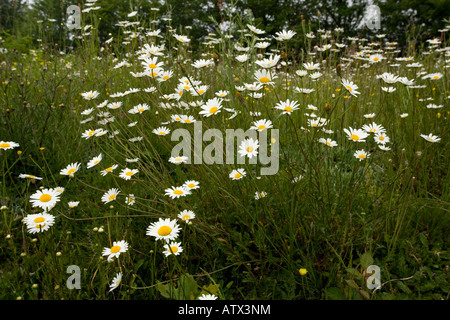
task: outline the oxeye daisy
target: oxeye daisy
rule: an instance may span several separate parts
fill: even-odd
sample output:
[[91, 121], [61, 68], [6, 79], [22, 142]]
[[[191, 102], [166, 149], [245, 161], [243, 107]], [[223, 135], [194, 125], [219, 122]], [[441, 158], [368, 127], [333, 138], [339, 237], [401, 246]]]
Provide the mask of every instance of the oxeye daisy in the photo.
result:
[[258, 140], [253, 140], [253, 138], [249, 138], [242, 141], [238, 152], [242, 157], [247, 156], [251, 159], [254, 155], [256, 157], [258, 153], [257, 149], [259, 148]]
[[129, 205], [130, 206], [134, 204], [135, 202], [135, 198], [134, 194], [129, 194], [125, 199], [125, 204]]
[[384, 127], [373, 122], [372, 124], [366, 125], [363, 126], [362, 129], [369, 133], [382, 133], [386, 131]]
[[270, 71], [269, 71], [265, 69], [263, 69], [255, 71], [254, 78], [258, 81], [263, 84], [269, 84], [273, 85], [274, 84], [273, 80], [277, 78], [277, 76], [271, 74]]
[[99, 93], [96, 91], [87, 91], [89, 92], [81, 93], [82, 97], [86, 100], [91, 100], [96, 98], [97, 96], [98, 98]]
[[26, 225], [30, 233], [35, 233], [47, 231], [54, 223], [55, 218], [53, 215], [43, 212], [45, 213], [34, 214], [30, 214], [25, 217], [24, 222]]
[[190, 190], [189, 190], [182, 186], [183, 187], [173, 187], [165, 189], [165, 195], [167, 195], [171, 197], [173, 199], [181, 197], [183, 197], [190, 194]]
[[86, 139], [88, 139], [93, 136], [96, 136], [97, 132], [97, 130], [87, 129], [89, 130], [87, 130], [82, 133], [82, 137]]
[[80, 202], [81, 201], [70, 201], [72, 202], [68, 202], [69, 209], [70, 208], [74, 208], [78, 206]]
[[113, 165], [101, 171], [100, 170], [100, 174], [103, 176], [105, 176], [110, 172], [111, 172], [117, 168], [119, 166], [116, 164]]
[[408, 113], [404, 113], [399, 116], [402, 118], [406, 118], [408, 115]]
[[119, 258], [120, 254], [126, 252], [128, 249], [128, 243], [124, 240], [120, 240], [122, 241], [115, 241], [113, 242], [113, 246], [111, 248], [105, 247], [102, 252], [103, 257], [104, 256], [108, 256], [107, 261], [111, 261], [114, 257]]
[[216, 296], [213, 294], [203, 294], [197, 298], [200, 300], [217, 300], [217, 296]]
[[65, 188], [63, 187], [56, 187], [52, 189], [54, 191], [59, 195], [63, 193], [65, 190]]
[[193, 116], [185, 115], [181, 115], [180, 117], [180, 121], [181, 123], [185, 123], [189, 124], [194, 122], [196, 121], [194, 117]]
[[188, 157], [186, 156], [179, 156], [177, 157], [171, 157], [169, 158], [169, 162], [174, 163], [172, 164], [177, 164], [186, 163], [188, 159]]
[[91, 168], [98, 164], [102, 159], [102, 154], [99, 154], [99, 155], [90, 160], [87, 165], [87, 168]]
[[131, 114], [140, 114], [144, 112], [145, 111], [149, 110], [151, 108], [146, 104], [140, 104], [127, 111]]
[[217, 98], [212, 98], [214, 99], [210, 99], [200, 108], [203, 110], [198, 113], [204, 116], [207, 117], [208, 117], [215, 114], [220, 112], [221, 111], [223, 99]]
[[246, 174], [245, 170], [243, 169], [238, 169], [236, 170], [232, 170], [232, 171], [229, 175], [229, 177], [233, 180], [238, 180], [243, 178]]
[[194, 219], [196, 215], [195, 214], [193, 211], [189, 210], [184, 210], [180, 212], [177, 217], [182, 220], [186, 222], [187, 224], [191, 224], [192, 222], [190, 220]]
[[357, 142], [365, 142], [364, 138], [368, 137], [369, 134], [363, 130], [359, 129], [354, 129], [350, 127], [349, 129], [344, 129], [344, 131], [347, 135], [349, 140], [351, 140]]
[[229, 91], [224, 90], [220, 90], [214, 94], [216, 95], [216, 96], [220, 98], [227, 96], [229, 93]]
[[121, 107], [122, 103], [123, 102], [112, 102], [114, 103], [109, 103], [107, 106], [107, 108], [112, 109], [117, 109]]
[[375, 113], [371, 113], [369, 114], [365, 114], [364, 116], [365, 118], [370, 119], [374, 118], [376, 114]]
[[325, 139], [320, 137], [319, 142], [324, 144], [330, 147], [334, 147], [338, 145], [336, 141], [333, 141], [333, 140], [329, 138]]
[[280, 102], [276, 104], [275, 108], [281, 110], [283, 110], [282, 114], [289, 114], [289, 115], [294, 111], [298, 109], [298, 102], [294, 101], [290, 101], [288, 98], [287, 100], [283, 102], [281, 100]]
[[426, 140], [430, 142], [434, 142], [432, 143], [438, 142], [442, 139], [430, 133], [429, 135], [421, 134], [420, 136]]
[[31, 179], [41, 180], [43, 179], [42, 177], [38, 177], [33, 175], [27, 174], [21, 174], [20, 173], [19, 178], [26, 179], [26, 178]]
[[109, 292], [110, 292], [117, 288], [120, 284], [122, 280], [122, 273], [120, 272], [119, 271], [113, 279], [111, 285], [110, 283], [110, 288]]
[[267, 193], [265, 191], [261, 191], [259, 192], [255, 192], [255, 199], [258, 200], [267, 196]]
[[163, 254], [167, 257], [170, 255], [179, 255], [183, 250], [183, 248], [181, 246], [181, 242], [172, 242], [172, 243], [164, 245], [164, 249]]
[[177, 239], [180, 228], [177, 223], [176, 219], [172, 220], [169, 218], [165, 219], [159, 218], [158, 222], [154, 222], [148, 226], [146, 234], [147, 235], [155, 237], [155, 240], [164, 240], [167, 242]]
[[74, 177], [74, 173], [79, 170], [80, 166], [80, 164], [78, 163], [71, 163], [65, 168], [60, 171], [60, 174], [63, 175], [67, 175], [71, 177]]
[[19, 147], [19, 144], [11, 141], [0, 141], [0, 149], [3, 150], [13, 149], [14, 148]]
[[133, 169], [125, 168], [120, 172], [119, 177], [120, 177], [126, 180], [130, 180], [133, 175], [139, 172], [139, 170], [137, 169]]
[[168, 134], [169, 132], [170, 134], [170, 129], [169, 129], [165, 127], [158, 127], [158, 128], [153, 130], [152, 132], [158, 135], [162, 135], [163, 136]]
[[51, 189], [42, 189], [44, 190], [39, 190], [34, 193], [34, 194], [30, 196], [30, 203], [31, 201], [33, 207], [38, 207], [48, 211], [55, 206], [55, 205], [59, 200], [60, 202], [59, 195], [55, 190]]
[[370, 156], [366, 151], [362, 150], [357, 150], [356, 152], [355, 150], [354, 156], [361, 161], [365, 159]]
[[390, 142], [390, 138], [384, 133], [382, 132], [380, 132], [375, 134], [374, 139], [377, 144], [385, 144]]
[[356, 96], [359, 94], [361, 93], [357, 91], [358, 87], [358, 86], [351, 81], [345, 80], [347, 79], [342, 79], [342, 85], [349, 91], [351, 95]]
[[106, 204], [110, 202], [115, 200], [117, 196], [120, 192], [120, 190], [116, 188], [111, 188], [111, 189], [104, 193], [101, 200]]
[[250, 129], [253, 129], [259, 131], [264, 131], [262, 130], [273, 128], [272, 123], [270, 120], [262, 119], [260, 120], [256, 120], [258, 121], [253, 122], [253, 126], [250, 127]]

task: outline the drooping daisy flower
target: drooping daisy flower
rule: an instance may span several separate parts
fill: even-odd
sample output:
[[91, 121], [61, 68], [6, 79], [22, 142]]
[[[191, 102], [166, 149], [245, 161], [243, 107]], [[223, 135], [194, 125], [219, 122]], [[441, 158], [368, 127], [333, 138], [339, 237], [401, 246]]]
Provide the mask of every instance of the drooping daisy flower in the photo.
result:
[[253, 130], [261, 131], [272, 128], [272, 123], [270, 120], [262, 119], [260, 120], [256, 120], [258, 121], [253, 122], [253, 126], [250, 127], [250, 129], [255, 129]]
[[173, 199], [186, 196], [187, 195], [191, 194], [190, 190], [189, 190], [182, 186], [183, 187], [173, 187], [165, 189], [165, 195], [167, 195], [171, 197]]
[[133, 175], [139, 172], [139, 170], [138, 169], [134, 169], [124, 168], [118, 176], [126, 180], [130, 180]]
[[44, 213], [34, 214], [30, 214], [25, 217], [24, 222], [26, 225], [30, 233], [35, 233], [47, 231], [50, 227], [54, 224], [55, 218], [53, 215], [43, 212]]
[[187, 181], [183, 184], [183, 188], [184, 187], [188, 190], [193, 190], [198, 189], [200, 188], [199, 183], [198, 181], [193, 180], [189, 180]]
[[375, 113], [371, 113], [369, 114], [365, 114], [364, 117], [368, 119], [371, 119], [375, 117]]
[[279, 59], [282, 57], [279, 55], [274, 55], [276, 56], [270, 55], [270, 57], [262, 60], [255, 61], [256, 64], [263, 68], [271, 68], [276, 66], [279, 61]]
[[356, 96], [360, 94], [361, 93], [357, 91], [358, 87], [358, 86], [351, 81], [345, 80], [347, 79], [342, 79], [342, 85], [354, 96]]
[[233, 180], [238, 180], [243, 178], [246, 174], [245, 170], [243, 169], [238, 169], [236, 170], [232, 170], [232, 171], [229, 175], [229, 177]]
[[20, 144], [10, 141], [0, 141], [0, 149], [5, 150], [12, 149], [20, 146], [18, 145]]
[[181, 242], [172, 242], [172, 243], [164, 245], [164, 249], [163, 254], [167, 257], [170, 255], [179, 255], [183, 250], [183, 248], [181, 246]]
[[105, 247], [104, 248], [102, 252], [103, 257], [104, 256], [108, 256], [107, 261], [110, 262], [114, 257], [119, 258], [120, 254], [126, 252], [128, 249], [128, 243], [124, 240], [120, 240], [122, 241], [115, 241], [113, 242], [113, 246], [111, 248]]
[[80, 167], [80, 164], [78, 163], [71, 163], [65, 168], [60, 171], [60, 174], [63, 175], [67, 175], [71, 177], [74, 177], [74, 173], [78, 171]]
[[406, 118], [408, 115], [408, 113], [404, 113], [399, 116], [402, 118]]
[[382, 87], [381, 89], [386, 92], [389, 93], [395, 92], [397, 89], [393, 87]]
[[174, 163], [172, 164], [177, 164], [186, 163], [188, 159], [188, 157], [186, 156], [179, 156], [177, 157], [171, 157], [169, 158], [169, 162]]
[[382, 133], [386, 131], [384, 127], [373, 122], [372, 124], [366, 125], [363, 126], [362, 129], [369, 133]]
[[276, 32], [276, 36], [278, 37], [274, 38], [279, 41], [283, 41], [290, 40], [296, 33], [295, 31], [289, 30], [284, 30], [280, 32]]
[[308, 63], [303, 63], [304, 68], [308, 70], [318, 70], [320, 69], [320, 65], [319, 63], [307, 62]]
[[117, 196], [120, 192], [120, 190], [116, 188], [111, 188], [111, 189], [104, 193], [104, 194], [101, 199], [103, 203], [104, 202], [106, 204], [110, 202], [115, 200]]
[[364, 138], [368, 137], [369, 134], [363, 130], [361, 129], [354, 129], [350, 127], [349, 129], [344, 129], [344, 131], [347, 135], [349, 140], [351, 140], [357, 142], [365, 142]]
[[70, 201], [72, 202], [68, 202], [69, 209], [70, 208], [74, 208], [78, 206], [80, 202], [81, 201]]
[[58, 201], [60, 201], [58, 192], [57, 192], [53, 189], [42, 189], [44, 190], [39, 190], [34, 193], [34, 194], [30, 196], [30, 203], [31, 201], [33, 207], [38, 207], [48, 211], [55, 206]]
[[140, 114], [147, 110], [151, 109], [150, 108], [147, 104], [140, 104], [127, 111], [131, 114]]
[[223, 99], [217, 98], [212, 98], [214, 99], [210, 99], [202, 106], [201, 107], [202, 111], [199, 112], [199, 114], [208, 117], [221, 111]]
[[31, 179], [42, 180], [43, 178], [28, 174], [21, 174], [20, 173], [19, 178], [26, 179], [26, 178]]
[[192, 222], [190, 220], [194, 219], [196, 215], [195, 214], [193, 211], [189, 210], [184, 210], [180, 212], [177, 217], [182, 220], [186, 222], [188, 224], [192, 224]]
[[189, 43], [190, 41], [190, 39], [188, 37], [181, 35], [174, 34], [173, 36], [180, 42], [185, 43]]
[[276, 109], [283, 110], [282, 114], [287, 114], [289, 115], [294, 111], [298, 109], [298, 102], [296, 101], [290, 101], [288, 98], [285, 102], [281, 101], [275, 106]]
[[255, 192], [255, 200], [258, 200], [267, 196], [267, 193], [265, 191], [261, 191], [259, 192]]
[[177, 238], [180, 230], [180, 228], [177, 223], [176, 219], [172, 220], [169, 218], [165, 219], [159, 218], [159, 220], [150, 224], [147, 229], [146, 235], [155, 237], [155, 240], [164, 240], [168, 242]]
[[426, 140], [430, 142], [434, 142], [432, 143], [438, 142], [442, 139], [437, 136], [436, 136], [431, 133], [429, 135], [421, 134], [420, 136]]
[[119, 271], [113, 279], [111, 285], [110, 283], [110, 288], [109, 292], [110, 292], [116, 289], [120, 284], [122, 280], [122, 273], [120, 272]]
[[218, 297], [213, 294], [203, 294], [197, 298], [200, 300], [217, 300]]
[[114, 164], [114, 165], [105, 169], [101, 171], [100, 170], [100, 174], [103, 176], [105, 176], [110, 172], [111, 172], [119, 166], [116, 164]]
[[370, 156], [366, 151], [362, 150], [357, 150], [356, 152], [355, 150], [354, 156], [361, 161], [365, 159]]
[[257, 149], [259, 148], [258, 140], [253, 140], [253, 138], [249, 138], [242, 141], [238, 152], [242, 157], [247, 156], [251, 159], [254, 155], [256, 157], [258, 153]]
[[102, 159], [102, 154], [99, 154], [99, 155], [90, 160], [87, 165], [87, 168], [91, 168], [98, 164]]
[[158, 135], [162, 135], [163, 136], [168, 134], [169, 132], [170, 134], [170, 129], [169, 129], [166, 127], [158, 127], [158, 128], [153, 130], [152, 132]]
[[333, 140], [329, 138], [325, 139], [320, 137], [319, 142], [324, 144], [330, 147], [334, 147], [338, 145], [336, 141], [333, 141]]

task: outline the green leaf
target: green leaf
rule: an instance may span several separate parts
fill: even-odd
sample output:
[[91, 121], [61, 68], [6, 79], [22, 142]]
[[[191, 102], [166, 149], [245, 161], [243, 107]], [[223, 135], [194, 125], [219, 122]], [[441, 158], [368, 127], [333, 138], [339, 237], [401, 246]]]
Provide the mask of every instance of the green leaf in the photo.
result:
[[326, 295], [328, 299], [333, 300], [346, 300], [346, 296], [345, 295], [339, 288], [335, 287], [331, 287], [326, 289]]
[[359, 289], [359, 287], [355, 281], [353, 280], [346, 280], [348, 279], [345, 280], [348, 285], [353, 288], [358, 289]]
[[429, 244], [428, 239], [426, 237], [423, 233], [420, 233], [419, 236], [420, 240], [424, 247], [426, 247], [428, 250]]
[[353, 268], [346, 268], [347, 273], [358, 278], [362, 278], [362, 275], [357, 269]]
[[411, 294], [412, 292], [403, 282], [399, 281], [398, 283], [397, 281], [397, 285], [399, 289], [408, 294]]
[[364, 299], [370, 300], [370, 295], [367, 291], [363, 290], [359, 290], [359, 292]]
[[374, 261], [370, 253], [366, 252], [360, 258], [360, 263], [363, 268], [363, 269], [367, 269], [368, 267], [374, 263]]

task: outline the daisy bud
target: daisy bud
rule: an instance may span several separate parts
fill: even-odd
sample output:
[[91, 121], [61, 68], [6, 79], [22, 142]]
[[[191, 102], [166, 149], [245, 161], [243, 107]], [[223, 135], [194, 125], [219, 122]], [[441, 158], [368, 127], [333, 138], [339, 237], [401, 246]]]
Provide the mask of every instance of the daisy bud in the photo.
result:
[[61, 252], [57, 252], [56, 255], [57, 257], [58, 255], [58, 257], [62, 255], [62, 253]]
[[38, 288], [38, 284], [33, 284], [32, 287], [34, 289]]
[[30, 241], [35, 242], [39, 241], [38, 240], [37, 238], [34, 238]]
[[92, 231], [96, 232], [100, 229], [96, 227], [92, 229], [94, 230]]
[[100, 233], [104, 232], [104, 229], [103, 228], [99, 228], [98, 231]]
[[8, 233], [6, 236], [6, 239], [10, 239], [11, 237], [10, 233], [9, 235]]
[[1, 206], [0, 209], [0, 211], [6, 210], [9, 208], [6, 206]]
[[302, 276], [306, 275], [308, 271], [307, 270], [306, 268], [300, 268], [299, 271], [300, 275]]
[[27, 254], [24, 252], [23, 251], [20, 255], [21, 257], [25, 257]]

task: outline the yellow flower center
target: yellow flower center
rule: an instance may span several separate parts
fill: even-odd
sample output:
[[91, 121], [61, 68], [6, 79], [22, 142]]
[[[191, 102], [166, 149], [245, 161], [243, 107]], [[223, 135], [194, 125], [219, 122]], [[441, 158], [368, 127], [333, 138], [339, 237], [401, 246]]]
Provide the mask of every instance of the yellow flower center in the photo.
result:
[[379, 59], [380, 58], [376, 57], [372, 60], [374, 61], [378, 61]]
[[172, 252], [172, 253], [176, 253], [178, 250], [178, 248], [174, 246], [170, 247], [170, 248]]
[[331, 146], [331, 143], [327, 141], [326, 144], [326, 145]]
[[167, 75], [162, 78], [165, 80], [169, 79], [169, 75], [168, 77]]
[[195, 184], [193, 183], [191, 183], [187, 185], [189, 186], [187, 187], [191, 188], [195, 187]]
[[93, 130], [89, 131], [88, 135], [91, 136], [95, 131], [96, 130]]
[[199, 89], [198, 94], [202, 94], [206, 91], [204, 90], [200, 90]]
[[243, 176], [239, 173], [237, 173], [236, 175], [235, 173], [235, 178], [238, 179], [242, 177]]
[[42, 224], [38, 224], [37, 223], [36, 228], [44, 228], [46, 224], [46, 223]]
[[52, 199], [51, 195], [47, 194], [42, 194], [39, 199], [42, 202], [47, 202], [51, 200]]
[[111, 253], [116, 253], [120, 251], [121, 247], [119, 246], [114, 246], [110, 249]]
[[359, 157], [360, 159], [364, 159], [366, 156], [364, 154], [360, 154]]
[[265, 83], [271, 82], [269, 81], [271, 80], [267, 77], [262, 77], [261, 79], [260, 77], [260, 82]]
[[157, 68], [158, 67], [154, 64], [149, 64], [149, 67], [153, 69]]
[[266, 128], [265, 125], [261, 125], [257, 127], [259, 128], [257, 129], [262, 130]]
[[346, 87], [349, 91], [353, 91], [352, 90], [351, 86], [346, 86]]
[[45, 218], [41, 217], [37, 217], [39, 218], [35, 218], [34, 221], [36, 223], [40, 223], [45, 221]]
[[142, 108], [141, 108], [137, 111], [142, 112], [145, 110]]
[[74, 168], [72, 168], [68, 170], [68, 174], [71, 174], [77, 170]]
[[104, 170], [107, 172], [109, 172], [113, 170], [113, 169], [114, 168], [110, 167]]
[[185, 215], [181, 218], [183, 218], [183, 220], [189, 220], [190, 218], [190, 216], [189, 215]]
[[218, 108], [216, 107], [214, 107], [209, 110], [210, 113], [214, 113], [217, 112]]
[[355, 140], [359, 140], [360, 139], [359, 136], [358, 136], [354, 134], [352, 136], [351, 134], [351, 139]]
[[115, 199], [116, 195], [115, 194], [111, 194], [113, 195], [110, 195], [109, 199], [110, 201]]
[[183, 191], [181, 190], [174, 190], [173, 193], [177, 195], [182, 195], [183, 193]]
[[6, 148], [10, 147], [10, 144], [8, 143], [1, 143], [0, 146], [0, 148]]
[[161, 236], [166, 236], [170, 234], [172, 230], [169, 226], [163, 226], [159, 228], [158, 233]]
[[191, 120], [187, 119], [186, 118], [185, 123], [191, 123]]
[[165, 132], [159, 132], [159, 135], [165, 135]]
[[182, 158], [178, 157], [174, 159], [176, 160], [174, 161], [182, 161]]
[[385, 139], [382, 135], [381, 137], [380, 135], [379, 140], [383, 141]]
[[131, 171], [129, 171], [125, 173], [125, 175], [129, 176], [133, 176], [131, 175], [135, 174]]
[[434, 79], [439, 79], [439, 75], [438, 77], [437, 75], [432, 78]]
[[288, 106], [284, 108], [285, 111], [290, 112], [292, 111], [292, 107]]
[[247, 149], [246, 148], [247, 152], [251, 152], [255, 149], [251, 146], [250, 145]]

